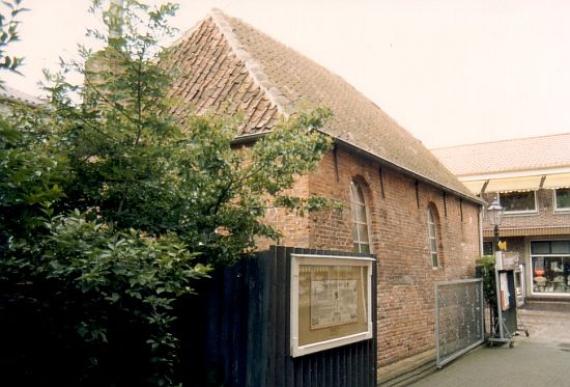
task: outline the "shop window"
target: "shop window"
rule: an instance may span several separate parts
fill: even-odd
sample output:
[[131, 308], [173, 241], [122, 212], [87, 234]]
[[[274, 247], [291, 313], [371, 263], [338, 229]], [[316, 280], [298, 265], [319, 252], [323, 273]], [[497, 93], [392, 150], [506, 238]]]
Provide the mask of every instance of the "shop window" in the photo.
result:
[[550, 254], [550, 250], [551, 246], [550, 242], [532, 242], [531, 245], [531, 250], [532, 254]]
[[553, 207], [557, 210], [570, 210], [570, 188], [565, 188], [563, 189], [559, 189], [555, 190], [554, 199], [555, 207]]
[[570, 241], [541, 241], [541, 242], [531, 242], [532, 273], [533, 281], [533, 293], [538, 294], [550, 293], [551, 294], [570, 294]]
[[570, 255], [570, 241], [563, 240], [559, 241], [536, 241], [531, 243], [531, 255], [543, 255], [562, 254], [566, 254]]
[[366, 253], [370, 253], [371, 251], [370, 246], [368, 213], [365, 199], [361, 185], [353, 182], [351, 184], [351, 202], [352, 224], [353, 247], [355, 252]]
[[527, 192], [518, 192], [500, 193], [500, 202], [501, 206], [505, 209], [505, 213], [515, 213], [536, 212], [537, 208], [536, 203], [536, 195], [535, 191], [531, 191]]
[[427, 212], [428, 243], [430, 256], [432, 265], [435, 268], [439, 267], [440, 264], [439, 259], [438, 248], [439, 240], [437, 226], [438, 219], [435, 210], [429, 205]]

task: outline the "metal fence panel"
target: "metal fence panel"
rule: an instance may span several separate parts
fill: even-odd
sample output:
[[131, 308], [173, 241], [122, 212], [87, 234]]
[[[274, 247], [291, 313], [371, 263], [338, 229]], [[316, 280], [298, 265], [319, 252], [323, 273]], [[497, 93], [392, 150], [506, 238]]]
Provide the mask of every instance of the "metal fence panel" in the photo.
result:
[[435, 283], [435, 314], [436, 364], [438, 369], [480, 344], [484, 341], [484, 312], [483, 283], [482, 279], [470, 279]]

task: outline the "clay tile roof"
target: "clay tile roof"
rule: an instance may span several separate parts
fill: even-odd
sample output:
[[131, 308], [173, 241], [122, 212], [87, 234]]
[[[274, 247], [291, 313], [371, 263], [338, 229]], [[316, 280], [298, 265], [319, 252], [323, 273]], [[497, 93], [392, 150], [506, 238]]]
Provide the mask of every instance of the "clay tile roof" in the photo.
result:
[[481, 174], [565, 167], [570, 167], [570, 133], [537, 137], [513, 139], [501, 141], [455, 146], [431, 150], [452, 172], [459, 176], [476, 175]]
[[2, 86], [0, 89], [0, 99], [10, 100], [10, 101], [22, 103], [32, 106], [37, 106], [45, 104], [45, 101], [33, 96], [7, 86]]
[[174, 86], [173, 95], [183, 102], [173, 109], [174, 115], [193, 111], [198, 113], [209, 112], [243, 113], [244, 120], [240, 135], [259, 133], [270, 130], [280, 116], [294, 113], [299, 110], [320, 106], [329, 107], [335, 116], [322, 131], [327, 134], [411, 174], [466, 197], [476, 200], [467, 188], [434, 157], [422, 144], [377, 106], [344, 80], [313, 61], [239, 20], [214, 9], [210, 15], [182, 37], [173, 48], [173, 64], [181, 73]]

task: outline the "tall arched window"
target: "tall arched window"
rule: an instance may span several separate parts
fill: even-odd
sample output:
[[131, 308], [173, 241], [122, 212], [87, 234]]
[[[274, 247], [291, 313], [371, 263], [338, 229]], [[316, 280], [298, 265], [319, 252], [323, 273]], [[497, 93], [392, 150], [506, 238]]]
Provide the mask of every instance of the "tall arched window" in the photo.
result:
[[432, 265], [435, 269], [440, 266], [438, 251], [439, 238], [437, 230], [437, 216], [434, 212], [433, 208], [430, 206], [427, 211], [428, 240], [429, 246], [429, 251], [431, 259]]
[[367, 208], [362, 188], [359, 184], [351, 181], [351, 202], [352, 224], [353, 247], [355, 252], [370, 253], [369, 229]]

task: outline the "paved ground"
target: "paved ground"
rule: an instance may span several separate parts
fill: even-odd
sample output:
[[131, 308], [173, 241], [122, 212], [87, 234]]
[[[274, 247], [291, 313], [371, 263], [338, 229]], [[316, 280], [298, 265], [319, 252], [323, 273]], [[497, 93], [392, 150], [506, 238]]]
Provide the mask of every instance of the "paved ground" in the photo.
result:
[[487, 348], [481, 347], [468, 354], [422, 380], [412, 385], [416, 387], [457, 387], [486, 386], [547, 387], [570, 386], [570, 304], [557, 304], [539, 305], [533, 304], [519, 311], [519, 320], [530, 332], [530, 338], [519, 336], [515, 338], [515, 347], [511, 349], [507, 346]]

